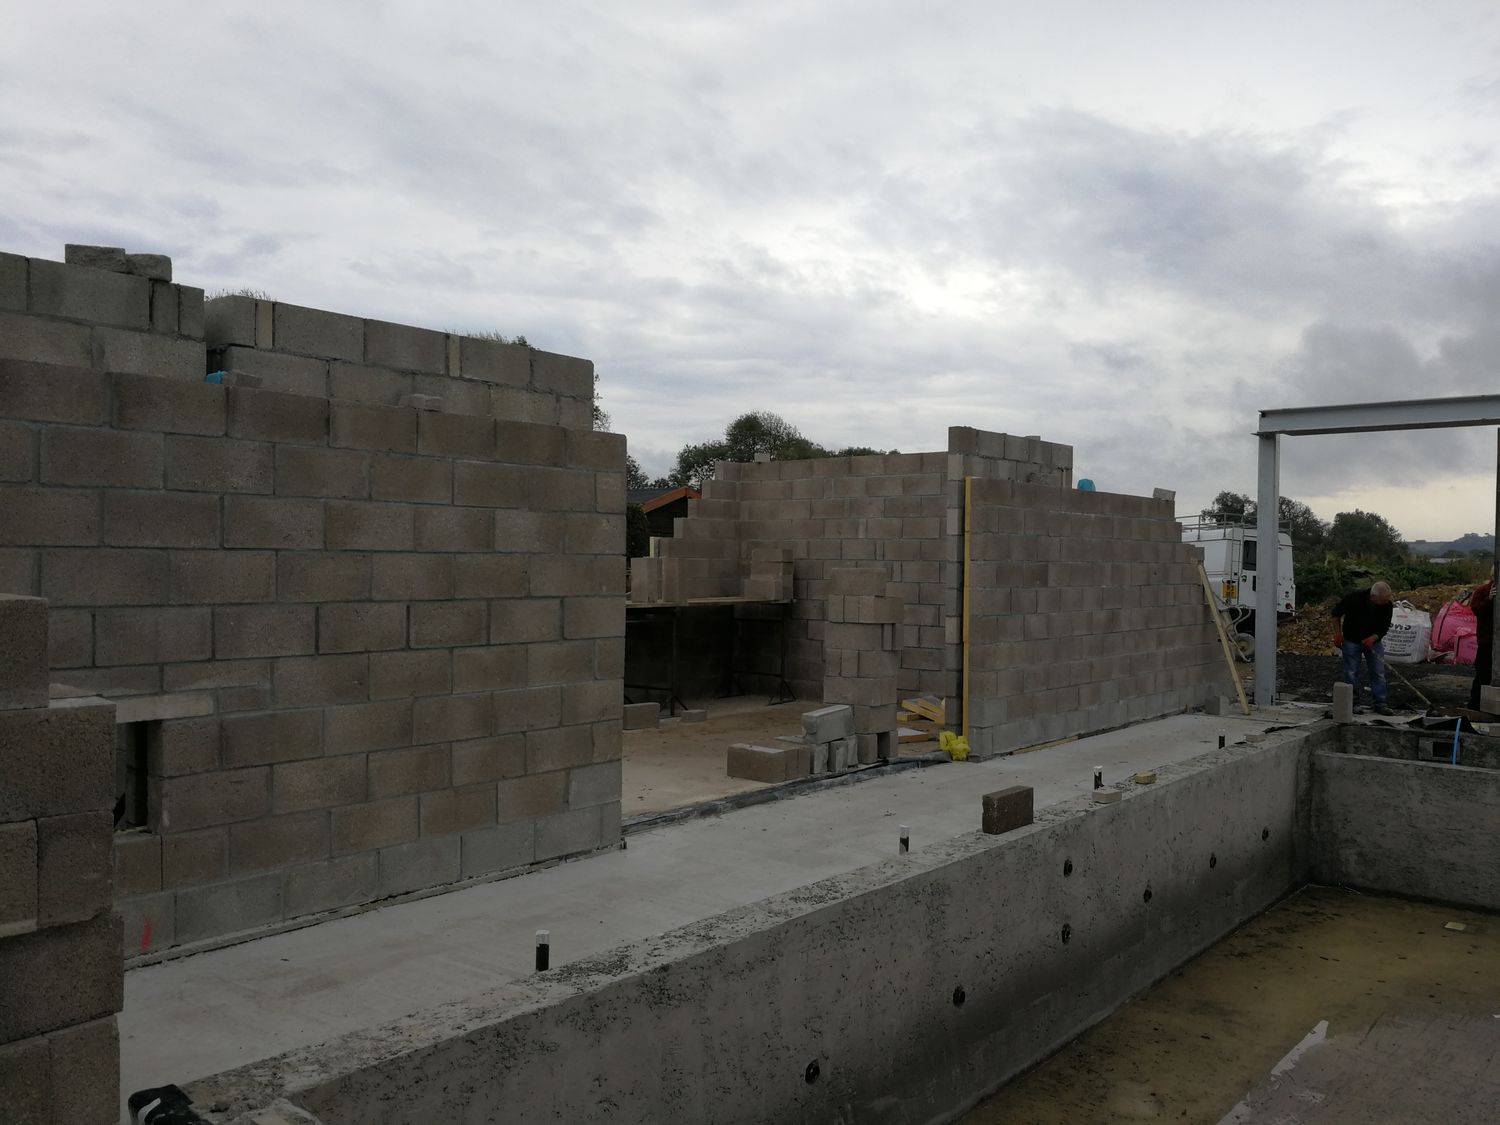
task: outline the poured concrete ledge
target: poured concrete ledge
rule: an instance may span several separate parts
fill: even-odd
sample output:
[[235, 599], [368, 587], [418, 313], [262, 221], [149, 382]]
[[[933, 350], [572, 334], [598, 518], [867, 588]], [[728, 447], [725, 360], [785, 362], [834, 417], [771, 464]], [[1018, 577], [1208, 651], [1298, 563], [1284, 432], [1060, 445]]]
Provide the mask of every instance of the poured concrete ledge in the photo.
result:
[[1312, 757], [1312, 810], [1310, 864], [1313, 881], [1485, 909], [1500, 909], [1500, 772], [1494, 769], [1318, 750]]
[[215, 1120], [228, 1121], [285, 1095], [331, 1125], [419, 1120], [719, 1121], [824, 1120], [927, 1123], [961, 1111], [1297, 886], [1305, 877], [1307, 753], [1336, 737], [1329, 727], [1278, 734], [1160, 769], [1157, 785], [1131, 788], [1117, 805], [1077, 800], [1040, 811], [1036, 824], [996, 838], [974, 833], [754, 904], [477, 997], [197, 1082], [188, 1089], [198, 1106], [223, 1106]]

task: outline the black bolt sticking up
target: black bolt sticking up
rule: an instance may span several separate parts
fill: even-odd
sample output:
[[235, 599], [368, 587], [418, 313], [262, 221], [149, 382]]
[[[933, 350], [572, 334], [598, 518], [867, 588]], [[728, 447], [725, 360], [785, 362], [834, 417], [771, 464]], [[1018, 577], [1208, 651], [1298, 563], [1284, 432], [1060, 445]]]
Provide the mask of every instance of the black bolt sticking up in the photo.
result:
[[544, 929], [536, 931], [535, 966], [537, 972], [545, 971], [549, 968], [550, 956], [550, 931]]
[[1103, 777], [1103, 766], [1095, 766], [1093, 772], [1093, 788], [1096, 790], [1104, 788]]
[[905, 825], [900, 825], [899, 848], [899, 854], [909, 854], [909, 827]]

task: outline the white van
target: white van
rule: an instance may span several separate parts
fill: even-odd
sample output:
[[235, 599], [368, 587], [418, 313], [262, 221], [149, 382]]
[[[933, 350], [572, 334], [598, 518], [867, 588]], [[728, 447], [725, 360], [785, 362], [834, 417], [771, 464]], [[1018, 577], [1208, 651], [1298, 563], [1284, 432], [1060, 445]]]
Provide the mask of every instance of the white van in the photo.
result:
[[[1257, 600], [1257, 533], [1254, 527], [1217, 522], [1209, 518], [1196, 518], [1182, 523], [1182, 541], [1200, 546], [1204, 556], [1204, 565], [1210, 584], [1235, 629], [1250, 631]], [[1290, 534], [1281, 531], [1278, 535], [1278, 572], [1276, 605], [1279, 619], [1291, 616], [1295, 606], [1295, 582]]]

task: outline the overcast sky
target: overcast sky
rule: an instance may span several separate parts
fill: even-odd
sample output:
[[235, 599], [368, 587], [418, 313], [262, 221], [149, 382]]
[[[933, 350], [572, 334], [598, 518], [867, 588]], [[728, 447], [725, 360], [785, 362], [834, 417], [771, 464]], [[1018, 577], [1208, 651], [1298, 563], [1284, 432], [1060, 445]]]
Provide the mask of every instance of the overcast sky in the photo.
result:
[[[745, 410], [775, 410], [821, 443], [942, 450], [949, 424], [972, 425], [1072, 443], [1078, 472], [1111, 492], [1174, 487], [1186, 512], [1224, 488], [1253, 492], [1255, 414], [1260, 408], [1500, 391], [1500, 4], [1476, 2], [1167, 3], [826, 0], [675, 3], [56, 3], [0, 0], [0, 249], [57, 259], [68, 240], [171, 253], [178, 280], [212, 289], [252, 286], [287, 301], [452, 330], [497, 329], [596, 362], [605, 407], [648, 471], [664, 471], [684, 441], [712, 439]], [[1282, 488], [1325, 517], [1358, 506], [1387, 515], [1407, 537], [1444, 538], [1493, 526], [1495, 434], [1458, 430], [1287, 442]]]

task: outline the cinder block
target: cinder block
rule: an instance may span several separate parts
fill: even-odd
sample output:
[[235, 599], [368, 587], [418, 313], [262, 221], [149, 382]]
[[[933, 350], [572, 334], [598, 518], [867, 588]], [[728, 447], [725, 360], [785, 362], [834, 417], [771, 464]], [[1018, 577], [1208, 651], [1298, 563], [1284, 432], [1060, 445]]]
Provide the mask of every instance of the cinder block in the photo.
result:
[[378, 857], [372, 853], [332, 859], [306, 866], [296, 867], [286, 873], [285, 892], [285, 914], [289, 918], [336, 909], [373, 900], [377, 893]]
[[454, 595], [461, 599], [525, 597], [528, 587], [527, 562], [522, 557], [486, 555], [462, 555], [453, 559]]
[[92, 331], [87, 325], [66, 323], [22, 314], [0, 313], [0, 360], [16, 360], [34, 364], [88, 369], [92, 363]]
[[372, 560], [372, 597], [378, 600], [396, 600], [405, 601], [447, 599], [454, 597], [454, 561], [451, 556], [438, 554], [375, 554]]
[[447, 338], [444, 333], [403, 325], [367, 319], [364, 332], [365, 362], [400, 370], [439, 373], [446, 373]]
[[[227, 496], [225, 500], [224, 546], [231, 548], [265, 548], [283, 550], [304, 550], [320, 548], [325, 544], [324, 506], [319, 501], [241, 496]], [[333, 539], [330, 527], [328, 539], [331, 546]]]
[[371, 495], [372, 499], [442, 504], [447, 505], [453, 498], [453, 483], [454, 465], [445, 459], [384, 454], [374, 454], [371, 470]]
[[487, 509], [423, 505], [415, 508], [415, 545], [420, 550], [466, 552], [490, 551], [493, 543], [493, 516]]
[[280, 445], [276, 447], [275, 491], [280, 496], [362, 499], [370, 495], [370, 454], [364, 451], [300, 446]]
[[317, 631], [315, 607], [308, 605], [222, 606], [214, 609], [214, 652], [217, 659], [233, 659], [306, 655], [315, 651]]
[[417, 446], [417, 412], [409, 407], [389, 406], [365, 403], [332, 402], [330, 412], [330, 444], [341, 447], [367, 449], [401, 453], [415, 453]]
[[413, 405], [413, 375], [375, 366], [334, 361], [329, 363], [328, 380], [328, 398], [333, 399], [393, 406]]
[[28, 260], [20, 255], [0, 253], [0, 309], [22, 312], [26, 309], [27, 295]]
[[87, 921], [5, 939], [5, 956], [0, 958], [0, 1042], [6, 1043], [96, 1019], [108, 1018], [122, 1007], [121, 927], [118, 917], [105, 913]]
[[625, 703], [622, 724], [625, 730], [649, 730], [661, 723], [661, 703]]
[[518, 733], [458, 742], [452, 745], [452, 785], [465, 786], [519, 777], [526, 773], [526, 735]]
[[410, 605], [410, 644], [412, 648], [447, 647], [485, 644], [487, 636], [487, 603], [481, 600], [460, 602], [421, 602]]
[[565, 724], [594, 723], [614, 728], [617, 740], [622, 721], [622, 684], [618, 678], [587, 683], [565, 685], [562, 689], [562, 710], [561, 721]]
[[519, 386], [529, 385], [531, 378], [531, 349], [525, 345], [517, 345], [467, 336], [460, 338], [460, 366], [457, 372], [449, 372], [463, 378]]
[[496, 697], [487, 692], [424, 698], [416, 700], [413, 714], [414, 742], [421, 744], [478, 738], [497, 733], [496, 716]]
[[854, 714], [852, 708], [846, 705], [833, 705], [803, 713], [801, 718], [805, 739], [808, 743], [828, 743], [854, 735]]
[[210, 299], [204, 303], [203, 320], [204, 339], [211, 350], [233, 345], [256, 346], [256, 299], [244, 296], [223, 296]]
[[232, 386], [226, 391], [227, 407], [227, 430], [230, 437], [316, 445], [326, 445], [328, 441], [329, 417], [329, 403], [324, 398]]
[[224, 387], [137, 374], [116, 374], [111, 380], [114, 390], [114, 423], [122, 429], [219, 436], [226, 432], [227, 410]]
[[38, 442], [37, 428], [18, 422], [0, 422], [0, 481], [27, 483], [35, 473], [36, 456], [35, 452]]
[[490, 643], [531, 643], [561, 639], [561, 601], [555, 598], [500, 599], [490, 603]]
[[445, 788], [451, 784], [450, 773], [451, 750], [447, 744], [373, 753], [369, 755], [369, 794], [372, 799], [392, 797]]
[[414, 545], [413, 506], [402, 504], [331, 500], [326, 504], [326, 542], [329, 549], [347, 550], [410, 551]]
[[418, 412], [418, 452], [426, 455], [448, 458], [492, 458], [495, 454], [495, 422], [494, 418], [432, 412]]
[[325, 604], [317, 607], [317, 646], [319, 652], [348, 652], [389, 650], [403, 648], [406, 643], [407, 608], [404, 603], [365, 603]]
[[283, 918], [282, 875], [278, 872], [254, 876], [216, 885], [179, 890], [176, 897], [176, 935], [178, 943], [185, 944], [233, 933], [242, 932], [279, 921]]
[[493, 826], [496, 818], [496, 787], [492, 784], [479, 784], [471, 786], [424, 793], [419, 798], [420, 833], [423, 837], [438, 836], [471, 831]]
[[1033, 789], [1028, 786], [1013, 786], [986, 794], [982, 798], [982, 831], [987, 834], [1001, 834], [1033, 823]]
[[369, 658], [369, 697], [374, 700], [443, 695], [452, 690], [451, 663], [449, 651], [444, 650], [427, 652], [402, 651], [372, 654]]
[[34, 819], [0, 824], [0, 940], [16, 934], [31, 932], [38, 927], [38, 856], [37, 823]]
[[85, 268], [33, 258], [30, 263], [29, 299], [28, 310], [35, 315], [111, 325], [143, 331], [149, 328], [150, 298], [150, 283], [147, 279], [96, 268]]
[[147, 727], [147, 772], [154, 777], [173, 777], [215, 770], [220, 767], [220, 728], [218, 716], [161, 720]]
[[326, 859], [329, 854], [329, 816], [324, 810], [283, 816], [275, 816], [252, 822], [234, 825], [230, 829], [230, 870], [235, 875], [274, 869], [282, 869], [295, 864]]
[[589, 360], [533, 349], [531, 355], [531, 384], [535, 389], [575, 398], [592, 400], [594, 391], [594, 366]]
[[453, 465], [454, 502], [462, 505], [507, 508], [524, 508], [528, 506], [528, 471], [525, 467], [480, 461], [460, 461]]
[[280, 763], [271, 767], [272, 808], [277, 814], [360, 803], [367, 799], [366, 756], [362, 754], [350, 754], [337, 757]]
[[48, 614], [48, 622], [46, 642], [48, 653], [47, 659], [53, 670], [88, 667], [94, 664], [94, 614], [88, 610], [51, 610]]
[[0, 591], [25, 596], [32, 596], [38, 591], [38, 552], [27, 549], [12, 550], [0, 549]]
[[47, 603], [41, 599], [14, 595], [0, 595], [0, 636], [5, 639], [0, 648], [0, 710], [20, 708], [45, 708], [48, 704], [48, 670], [49, 625]]
[[364, 322], [357, 318], [277, 301], [274, 308], [274, 340], [275, 350], [361, 363], [364, 359]]
[[223, 764], [229, 768], [271, 764], [319, 757], [323, 752], [323, 710], [315, 708], [226, 715], [218, 720], [222, 733]]
[[112, 859], [115, 895], [122, 897], [154, 893], [162, 887], [161, 837], [145, 832], [117, 832], [113, 836]]
[[418, 805], [416, 796], [401, 796], [331, 810], [331, 852], [335, 856], [358, 852], [366, 852], [415, 840], [418, 832]]
[[103, 542], [109, 546], [148, 547], [219, 548], [220, 542], [219, 500], [218, 496], [169, 492], [110, 489], [103, 492]]
[[[1351, 723], [1353, 719], [1354, 692], [1353, 686], [1347, 683], [1335, 683], [1332, 689], [1333, 717], [1334, 721], [1344, 723]], [[1227, 714], [1227, 706], [1223, 710], [1211, 711], [1205, 707], [1206, 712], [1212, 714]], [[1221, 696], [1216, 698], [1227, 705], [1227, 701]]]
[[736, 744], [729, 747], [727, 768], [728, 776], [769, 783], [777, 783], [807, 776], [810, 772], [811, 757], [807, 747], [788, 744], [776, 747], [768, 747], [745, 744]]
[[502, 823], [530, 820], [557, 814], [566, 808], [566, 771], [555, 771], [547, 773], [535, 773], [513, 779], [499, 781], [497, 786], [498, 802], [498, 820]]
[[6, 1107], [8, 1117], [15, 1122], [44, 1123], [56, 1120], [52, 1107], [53, 1082], [50, 1039], [39, 1036], [0, 1046], [0, 1103]]
[[464, 834], [461, 839], [461, 873], [465, 878], [527, 866], [533, 862], [535, 853], [535, 825], [529, 821], [502, 825]]
[[[323, 400], [329, 397], [329, 380], [330, 360], [241, 347], [229, 347], [217, 352], [217, 364], [226, 374], [226, 382], [236, 387], [260, 389], [269, 392], [311, 397]], [[262, 302], [257, 305], [258, 310], [270, 308], [269, 304]], [[261, 328], [261, 318], [257, 316], [257, 334]]]
[[208, 829], [161, 837], [162, 887], [166, 889], [205, 884], [222, 880], [228, 877], [228, 827], [213, 827]]
[[315, 706], [366, 701], [369, 691], [369, 656], [365, 654], [281, 658], [275, 661], [273, 675], [274, 688], [277, 705], [282, 707]]
[[526, 749], [527, 771], [534, 774], [588, 765], [594, 761], [594, 743], [592, 726], [587, 724], [568, 727], [552, 727], [530, 730], [526, 735]]
[[494, 525], [495, 529], [494, 550], [501, 552], [515, 552], [546, 555], [559, 555], [563, 552], [565, 524], [561, 513], [551, 512], [503, 509], [494, 511]]
[[167, 436], [165, 450], [165, 482], [168, 489], [222, 493], [268, 494], [272, 491], [273, 482], [271, 446], [265, 443], [243, 442], [220, 438], [174, 436]]
[[413, 707], [409, 700], [385, 701], [326, 708], [323, 713], [324, 719], [323, 750], [330, 755], [363, 752], [409, 746], [413, 736]]
[[708, 711], [705, 709], [684, 709], [679, 716], [680, 721], [685, 724], [702, 723], [706, 722], [708, 717]]
[[345, 552], [330, 553], [320, 552], [297, 553], [281, 552], [277, 557], [277, 594], [283, 602], [342, 602], [367, 598], [371, 592], [371, 556]]
[[127, 897], [118, 901], [118, 909], [122, 917], [122, 952], [126, 959], [175, 946], [176, 896], [172, 890], [157, 893]]
[[1492, 714], [1500, 714], [1500, 687], [1489, 685], [1480, 685], [1480, 710]]
[[41, 480], [45, 483], [79, 486], [105, 485], [115, 487], [160, 488], [163, 483], [163, 438], [161, 434], [81, 428], [54, 427], [43, 430], [41, 450]]
[[134, 330], [97, 326], [92, 330], [93, 338], [94, 366], [110, 373], [131, 373], [158, 376], [184, 382], [201, 382], [205, 368], [205, 354], [202, 342]]
[[126, 253], [125, 258], [125, 271], [129, 274], [162, 283], [170, 283], [172, 278], [172, 265], [170, 256], [151, 253]]
[[110, 909], [113, 879], [111, 854], [113, 815], [108, 810], [43, 818], [36, 821], [38, 883], [37, 902], [39, 925], [45, 927], [83, 921]]
[[114, 801], [114, 706], [85, 699], [56, 700], [46, 708], [0, 711], [0, 762], [4, 762], [4, 784], [0, 786], [0, 823], [110, 808]]
[[421, 840], [382, 849], [379, 853], [378, 885], [381, 896], [400, 894], [454, 882], [460, 877], [460, 838], [454, 835]]
[[180, 777], [150, 778], [150, 784], [157, 798], [152, 804], [154, 815], [151, 831], [167, 834], [261, 818], [269, 811], [266, 767], [255, 768], [199, 773]]
[[601, 808], [576, 809], [541, 818], [535, 824], [537, 861], [592, 851], [603, 843]]
[[556, 685], [494, 692], [495, 712], [495, 733], [539, 730], [557, 726], [561, 720], [561, 702], [563, 688]]
[[[119, 1047], [115, 1018], [111, 1016], [58, 1031], [47, 1038], [52, 1073], [52, 1095], [48, 1109], [52, 1120], [80, 1125], [115, 1125], [119, 1117], [120, 1094]], [[28, 1120], [23, 1116], [12, 1120]]]
[[491, 646], [457, 649], [452, 654], [453, 690], [458, 693], [494, 690], [508, 690], [527, 686], [527, 658], [524, 646], [513, 645]]
[[577, 767], [568, 771], [567, 802], [570, 808], [581, 808], [595, 806], [619, 801], [621, 793], [621, 763], [617, 761]]
[[7, 515], [0, 529], [0, 543], [27, 546], [93, 546], [100, 542], [99, 498], [95, 492], [74, 489], [0, 486], [0, 507]]
[[[172, 604], [196, 604], [264, 602], [275, 599], [275, 556], [269, 552], [235, 551], [171, 551], [168, 578], [169, 600]], [[150, 604], [159, 604], [163, 598], [145, 599]]]

